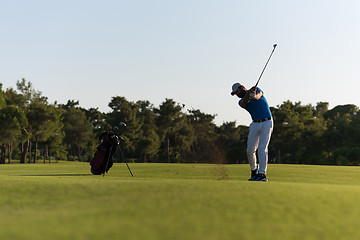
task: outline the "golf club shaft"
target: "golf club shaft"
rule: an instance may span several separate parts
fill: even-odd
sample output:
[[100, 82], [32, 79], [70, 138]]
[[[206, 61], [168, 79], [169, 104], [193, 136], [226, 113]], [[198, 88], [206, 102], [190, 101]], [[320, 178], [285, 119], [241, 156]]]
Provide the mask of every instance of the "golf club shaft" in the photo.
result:
[[274, 44], [273, 47], [273, 49], [263, 69], [261, 73], [259, 78], [256, 83], [255, 88], [255, 90], [257, 86], [267, 66], [269, 61], [270, 61], [270, 59], [272, 56], [275, 49], [277, 45], [278, 44]]

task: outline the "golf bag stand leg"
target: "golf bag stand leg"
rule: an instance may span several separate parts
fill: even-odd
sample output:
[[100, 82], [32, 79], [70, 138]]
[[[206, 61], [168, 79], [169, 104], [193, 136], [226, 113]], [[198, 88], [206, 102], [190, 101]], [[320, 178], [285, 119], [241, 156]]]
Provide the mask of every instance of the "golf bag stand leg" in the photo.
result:
[[132, 177], [133, 177], [133, 175], [129, 167], [124, 155], [120, 147], [121, 146], [118, 147], [121, 153], [121, 156], [124, 162], [125, 162], [128, 169]]
[[105, 176], [106, 172], [110, 159], [113, 146], [111, 145], [109, 149], [109, 153], [106, 161], [105, 170], [104, 168], [103, 178]]

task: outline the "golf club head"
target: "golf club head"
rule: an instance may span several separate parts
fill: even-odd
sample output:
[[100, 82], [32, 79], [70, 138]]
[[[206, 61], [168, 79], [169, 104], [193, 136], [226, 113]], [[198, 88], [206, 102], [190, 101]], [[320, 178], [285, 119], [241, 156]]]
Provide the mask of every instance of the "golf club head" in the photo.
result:
[[277, 47], [277, 44], [275, 44], [273, 45], [274, 49]]
[[126, 123], [122, 122], [120, 122], [119, 125], [121, 127], [126, 127]]

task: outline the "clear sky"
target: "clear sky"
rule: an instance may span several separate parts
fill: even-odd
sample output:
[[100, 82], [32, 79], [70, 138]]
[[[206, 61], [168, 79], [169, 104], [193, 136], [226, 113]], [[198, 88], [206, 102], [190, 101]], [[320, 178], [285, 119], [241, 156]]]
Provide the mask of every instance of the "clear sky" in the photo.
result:
[[232, 83], [239, 82], [249, 88], [255, 84], [276, 42], [277, 47], [259, 85], [264, 92], [270, 106], [276, 107], [287, 100], [315, 105], [320, 101], [329, 102], [330, 108], [349, 103], [360, 106], [360, 99], [356, 92], [360, 85], [360, 67], [359, 63], [360, 49], [360, 0], [304, 0], [300, 1], [278, 0], [183, 0], [179, 1], [165, 0], [103, 0], [99, 1], [85, 0], [0, 0], [0, 81], [5, 89], [11, 87], [16, 88], [16, 81], [23, 78], [32, 82], [34, 87], [48, 97], [49, 102], [65, 103], [69, 100], [78, 100], [83, 108], [97, 107], [102, 112], [111, 111], [107, 106], [113, 96], [123, 96], [130, 101], [147, 100], [157, 107], [168, 97], [190, 109], [199, 109], [206, 114], [216, 114], [215, 122], [219, 125], [225, 122], [234, 121], [238, 124], [248, 125], [251, 121], [249, 114], [237, 105], [238, 99], [230, 95]]

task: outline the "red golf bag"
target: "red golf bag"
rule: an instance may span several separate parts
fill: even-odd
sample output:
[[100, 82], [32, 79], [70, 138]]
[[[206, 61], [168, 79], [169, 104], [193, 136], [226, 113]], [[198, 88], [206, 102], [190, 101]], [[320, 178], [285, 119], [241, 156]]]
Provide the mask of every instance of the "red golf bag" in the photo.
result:
[[112, 159], [114, 152], [115, 154], [116, 149], [119, 144], [120, 138], [112, 131], [107, 131], [100, 135], [99, 138], [101, 144], [98, 146], [93, 159], [90, 163], [91, 167], [91, 172], [95, 175], [104, 175], [113, 165], [113, 159]]

